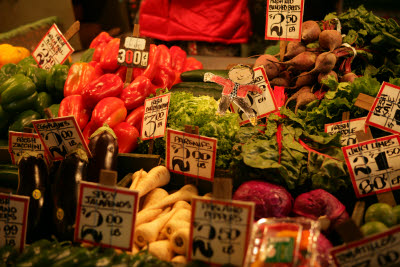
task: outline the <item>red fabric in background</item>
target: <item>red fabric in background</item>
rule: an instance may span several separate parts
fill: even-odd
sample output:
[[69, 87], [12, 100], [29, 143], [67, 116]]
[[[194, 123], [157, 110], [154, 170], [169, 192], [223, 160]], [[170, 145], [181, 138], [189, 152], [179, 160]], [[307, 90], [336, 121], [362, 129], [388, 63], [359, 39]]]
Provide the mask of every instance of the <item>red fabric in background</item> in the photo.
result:
[[142, 0], [139, 17], [141, 35], [166, 41], [183, 40], [214, 42], [229, 44], [247, 42], [249, 36], [251, 31], [251, 24], [250, 15], [248, 9], [248, 0]]

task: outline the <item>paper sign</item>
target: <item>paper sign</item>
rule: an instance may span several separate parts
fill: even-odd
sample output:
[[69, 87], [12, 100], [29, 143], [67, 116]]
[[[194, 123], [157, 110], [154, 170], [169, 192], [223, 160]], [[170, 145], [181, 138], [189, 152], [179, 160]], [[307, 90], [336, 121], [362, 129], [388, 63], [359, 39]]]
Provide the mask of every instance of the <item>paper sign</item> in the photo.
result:
[[29, 197], [25, 196], [13, 195], [8, 194], [0, 193], [0, 247], [7, 245], [12, 246], [22, 251], [24, 248], [26, 236], [27, 221], [29, 204]]
[[136, 216], [138, 200], [138, 192], [124, 188], [105, 186], [93, 183], [85, 182], [80, 182], [79, 189], [78, 204], [76, 218], [76, 225], [74, 235], [74, 241], [90, 243], [96, 245], [100, 245], [104, 247], [111, 247], [119, 249], [131, 251], [133, 246], [133, 238]]
[[74, 151], [78, 146], [78, 145], [82, 145], [82, 148], [86, 150], [87, 154], [90, 156], [91, 154], [89, 149], [78, 126], [74, 116], [68, 116], [64, 117], [60, 117], [53, 119], [44, 119], [32, 121], [33, 125], [41, 140], [45, 148], [47, 154], [54, 160], [61, 160], [70, 152]]
[[53, 65], [59, 64], [63, 64], [68, 57], [72, 54], [74, 50], [63, 35], [56, 25], [57, 24], [53, 24], [49, 30], [39, 43], [33, 52], [32, 55], [35, 60], [40, 67], [49, 71]]
[[365, 125], [366, 117], [362, 117], [364, 118], [351, 119], [353, 120], [336, 122], [336, 123], [325, 124], [325, 132], [329, 134], [329, 135], [333, 135], [339, 133], [341, 134], [341, 145], [343, 146], [352, 145], [358, 143], [358, 141], [356, 137], [356, 132], [359, 131], [364, 131], [365, 129]]
[[192, 208], [191, 227], [189, 240], [188, 261], [195, 260], [200, 260], [214, 265], [232, 264], [236, 266], [245, 266], [246, 256], [251, 234], [254, 214], [254, 203], [250, 202], [234, 201], [225, 201], [209, 199], [192, 198]]
[[301, 41], [301, 31], [303, 16], [303, 12], [304, 0], [267, 0], [266, 11], [266, 20], [265, 35], [265, 39], [274, 40]]
[[216, 155], [217, 139], [183, 132], [169, 129], [167, 131], [167, 146], [166, 157], [167, 167], [170, 171], [188, 176], [195, 177], [206, 180], [213, 181], [214, 176]]
[[353, 242], [331, 249], [330, 253], [338, 267], [379, 267], [400, 266], [400, 225], [387, 231]]
[[129, 36], [124, 36], [121, 38], [120, 45], [117, 61], [118, 61], [119, 65], [130, 67], [146, 68], [148, 64], [149, 53], [150, 47], [150, 42], [148, 39], [144, 38]]
[[[269, 114], [273, 112], [278, 111], [278, 106], [275, 99], [273, 95], [273, 91], [272, 90], [265, 72], [264, 68], [260, 67], [254, 68], [254, 78], [255, 84], [264, 92], [261, 94], [249, 92], [246, 97], [245, 100], [256, 113], [258, 119], [265, 117]], [[239, 124], [242, 125], [250, 122], [244, 112], [235, 104], [231, 104], [231, 110], [235, 113], [239, 113]]]
[[384, 81], [377, 96], [367, 117], [366, 123], [386, 131], [397, 134], [400, 133], [400, 87], [390, 84]]
[[166, 128], [170, 98], [170, 94], [163, 95], [148, 99], [145, 100], [145, 109], [144, 116], [142, 122], [141, 138], [144, 140], [152, 139], [164, 136]]
[[13, 164], [17, 164], [24, 153], [34, 156], [41, 155], [45, 158], [45, 150], [43, 145], [40, 139], [38, 134], [34, 133], [26, 133], [9, 131], [9, 151], [11, 158]]
[[364, 197], [370, 195], [389, 191], [400, 188], [400, 136], [396, 135], [394, 135], [366, 141], [353, 145], [347, 146], [342, 148], [355, 192], [357, 197]]

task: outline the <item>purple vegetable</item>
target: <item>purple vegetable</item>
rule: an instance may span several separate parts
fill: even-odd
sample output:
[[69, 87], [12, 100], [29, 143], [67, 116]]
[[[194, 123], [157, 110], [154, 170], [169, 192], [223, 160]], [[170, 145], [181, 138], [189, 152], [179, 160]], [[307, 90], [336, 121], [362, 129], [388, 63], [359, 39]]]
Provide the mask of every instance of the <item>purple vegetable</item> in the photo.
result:
[[319, 234], [317, 241], [316, 247], [318, 255], [317, 257], [318, 261], [322, 267], [329, 266], [331, 266], [331, 261], [329, 253], [329, 251], [333, 246], [329, 240], [322, 234]]
[[233, 198], [234, 200], [251, 201], [255, 203], [255, 221], [261, 218], [274, 217], [286, 217], [291, 211], [293, 203], [293, 199], [289, 192], [283, 187], [266, 182], [260, 181], [251, 181], [241, 184], [234, 194]]

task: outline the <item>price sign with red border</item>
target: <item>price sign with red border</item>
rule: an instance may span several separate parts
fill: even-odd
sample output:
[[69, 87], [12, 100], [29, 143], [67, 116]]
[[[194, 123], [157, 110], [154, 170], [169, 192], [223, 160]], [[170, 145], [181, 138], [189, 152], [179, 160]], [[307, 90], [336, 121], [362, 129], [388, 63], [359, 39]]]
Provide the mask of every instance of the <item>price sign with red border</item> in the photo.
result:
[[358, 198], [380, 193], [391, 191], [400, 188], [400, 135], [393, 135], [366, 141], [356, 144], [348, 146], [342, 148], [353, 185], [355, 193]]
[[375, 267], [400, 266], [400, 226], [398, 226], [390, 229], [390, 230], [353, 242], [331, 249], [330, 253], [338, 267]]
[[0, 193], [0, 247], [7, 245], [13, 246], [23, 252], [26, 236], [27, 222], [29, 203], [29, 197], [25, 196], [13, 195], [8, 194]]
[[170, 129], [167, 129], [167, 140], [166, 163], [168, 169], [173, 172], [210, 181], [213, 181], [214, 177], [216, 155], [217, 139], [183, 132]]
[[148, 99], [145, 100], [145, 109], [142, 122], [141, 132], [141, 136], [142, 140], [146, 140], [155, 138], [164, 137], [167, 123], [168, 112], [170, 100], [170, 94], [171, 93], [167, 94]]
[[210, 199], [196, 198], [192, 198], [192, 209], [191, 226], [189, 240], [188, 261], [195, 260], [200, 260], [215, 265], [220, 266], [229, 263], [238, 266], [245, 266], [246, 256], [250, 240], [254, 216], [254, 203], [250, 202], [234, 201], [226, 201]]
[[[272, 90], [265, 72], [264, 68], [258, 67], [254, 69], [254, 78], [255, 84], [264, 92], [261, 94], [250, 92], [246, 96], [245, 100], [249, 105], [256, 113], [258, 119], [268, 116], [271, 113], [278, 111], [278, 106], [276, 101]], [[246, 124], [250, 122], [247, 117], [241, 109], [235, 104], [231, 104], [231, 108], [232, 112], [239, 114], [239, 124], [242, 125]]]
[[102, 185], [82, 181], [79, 185], [79, 190], [74, 237], [75, 241], [88, 243], [102, 246], [131, 251], [134, 244], [134, 239], [133, 239], [138, 201], [138, 192], [129, 189]]
[[360, 118], [352, 119], [348, 121], [342, 121], [333, 123], [325, 124], [325, 132], [329, 134], [329, 135], [333, 135], [339, 133], [341, 134], [341, 142], [342, 146], [352, 145], [358, 143], [357, 137], [356, 136], [356, 132], [359, 131], [364, 131], [366, 124], [365, 126], [366, 117], [362, 117], [364, 118]]
[[46, 119], [36, 120], [32, 122], [35, 129], [39, 136], [45, 148], [47, 154], [54, 160], [62, 160], [68, 153], [73, 151], [80, 145], [82, 146], [90, 157], [91, 155], [90, 151], [86, 143], [74, 116], [67, 116], [53, 119]]
[[400, 87], [390, 84], [384, 81], [368, 115], [366, 121], [367, 124], [395, 134], [400, 134]]
[[274, 40], [301, 41], [301, 30], [303, 18], [304, 0], [267, 0], [266, 11], [265, 39]]
[[150, 45], [149, 39], [140, 37], [128, 36], [125, 35], [121, 38], [119, 51], [118, 52], [118, 56], [117, 60], [120, 65], [129, 67], [133, 67], [146, 68], [148, 64]]
[[25, 152], [29, 154], [34, 156], [41, 155], [47, 159], [44, 147], [40, 139], [38, 134], [34, 133], [29, 133], [17, 132], [9, 131], [9, 151], [11, 158], [13, 164], [17, 164], [19, 160]]
[[46, 34], [39, 43], [33, 52], [32, 55], [35, 60], [40, 67], [47, 70], [51, 69], [51, 67], [57, 64], [63, 64], [68, 57], [72, 54], [74, 50], [58, 28], [56, 24], [53, 24]]

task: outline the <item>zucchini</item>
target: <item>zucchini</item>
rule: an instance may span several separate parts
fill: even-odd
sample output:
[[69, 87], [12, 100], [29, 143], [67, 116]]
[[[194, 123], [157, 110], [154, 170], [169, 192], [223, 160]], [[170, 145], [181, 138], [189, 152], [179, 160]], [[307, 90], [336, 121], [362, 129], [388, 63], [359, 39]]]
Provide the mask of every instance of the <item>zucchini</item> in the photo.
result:
[[223, 78], [228, 78], [228, 74], [229, 70], [213, 70], [199, 69], [201, 70], [196, 70], [188, 71], [181, 73], [181, 80], [184, 82], [203, 82], [204, 80], [204, 75], [206, 72], [210, 72], [218, 76], [225, 77]]
[[[1, 168], [0, 171], [0, 188], [7, 189], [9, 189], [14, 192], [17, 190], [18, 186], [18, 169], [14, 169], [8, 168], [10, 169]], [[0, 191], [1, 193], [1, 189]]]
[[197, 82], [181, 82], [183, 83], [174, 84], [170, 90], [172, 92], [187, 92], [191, 93], [195, 96], [207, 95], [212, 97], [217, 100], [221, 98], [222, 91], [223, 87], [220, 85], [215, 83]]

